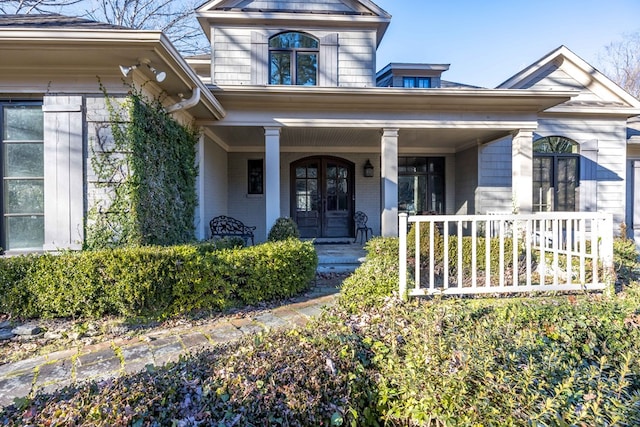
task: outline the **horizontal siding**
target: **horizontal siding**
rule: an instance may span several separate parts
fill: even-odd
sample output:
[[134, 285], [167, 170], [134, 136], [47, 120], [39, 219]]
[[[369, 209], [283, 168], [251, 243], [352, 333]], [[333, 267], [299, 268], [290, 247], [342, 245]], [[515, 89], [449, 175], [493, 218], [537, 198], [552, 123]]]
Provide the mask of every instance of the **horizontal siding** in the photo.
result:
[[548, 74], [541, 74], [539, 78], [530, 82], [523, 87], [525, 88], [545, 91], [549, 90], [568, 89], [579, 90], [580, 94], [572, 99], [572, 101], [601, 101], [602, 99], [597, 95], [591, 91], [561, 68], [553, 67], [548, 68]]
[[557, 120], [545, 119], [539, 121], [539, 126], [534, 139], [545, 136], [558, 135], [570, 138], [580, 144], [589, 141], [597, 140], [598, 151], [597, 156], [596, 185], [597, 199], [594, 205], [582, 199], [581, 204], [594, 207], [597, 211], [607, 212], [613, 214], [615, 223], [618, 224], [624, 220], [626, 199], [626, 168], [625, 161], [627, 152], [626, 135], [626, 121], [617, 119], [584, 120], [574, 119]]

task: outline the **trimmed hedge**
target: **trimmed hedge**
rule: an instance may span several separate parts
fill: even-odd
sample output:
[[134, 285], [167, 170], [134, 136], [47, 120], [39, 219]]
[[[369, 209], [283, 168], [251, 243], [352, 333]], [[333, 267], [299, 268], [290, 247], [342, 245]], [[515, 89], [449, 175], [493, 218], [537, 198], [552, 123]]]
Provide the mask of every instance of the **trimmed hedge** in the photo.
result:
[[0, 259], [0, 311], [23, 317], [99, 317], [109, 314], [129, 316], [150, 315], [171, 315], [197, 309], [221, 310], [235, 304], [254, 304], [262, 301], [290, 297], [307, 288], [315, 275], [317, 256], [311, 242], [289, 240], [281, 242], [272, 242], [248, 248], [217, 250], [215, 245], [209, 244], [166, 247], [145, 247], [64, 253], [60, 255], [25, 256]]

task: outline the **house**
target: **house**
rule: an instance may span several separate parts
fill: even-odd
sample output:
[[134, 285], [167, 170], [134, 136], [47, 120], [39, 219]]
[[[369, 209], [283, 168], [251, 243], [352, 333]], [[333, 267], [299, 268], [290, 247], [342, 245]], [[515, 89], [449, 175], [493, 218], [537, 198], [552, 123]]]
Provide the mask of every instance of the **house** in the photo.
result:
[[[563, 45], [492, 90], [446, 81], [447, 64], [392, 63], [377, 72], [375, 66], [376, 52], [392, 17], [369, 0], [282, 1], [250, 0], [212, 0], [197, 9], [198, 18], [212, 45], [211, 55], [182, 58], [162, 33], [120, 28], [74, 18], [56, 16], [0, 18], [0, 105], [3, 117], [4, 188], [1, 245], [7, 252], [81, 247], [86, 214], [94, 198], [90, 160], [92, 139], [107, 120], [104, 99], [96, 75], [112, 96], [127, 96], [121, 71], [127, 71], [126, 81], [141, 86], [151, 95], [162, 94], [168, 107], [179, 120], [199, 126], [196, 238], [208, 239], [208, 219], [224, 214], [257, 226], [256, 240], [264, 240], [270, 227], [280, 215], [293, 217], [305, 237], [324, 238], [354, 237], [354, 212], [365, 211], [375, 235], [397, 235], [399, 211], [481, 215], [486, 212], [609, 211], [618, 225], [624, 221], [640, 246], [640, 123], [640, 103]], [[30, 201], [11, 204], [11, 186], [29, 186]], [[156, 79], [158, 72], [166, 73], [166, 79]]]

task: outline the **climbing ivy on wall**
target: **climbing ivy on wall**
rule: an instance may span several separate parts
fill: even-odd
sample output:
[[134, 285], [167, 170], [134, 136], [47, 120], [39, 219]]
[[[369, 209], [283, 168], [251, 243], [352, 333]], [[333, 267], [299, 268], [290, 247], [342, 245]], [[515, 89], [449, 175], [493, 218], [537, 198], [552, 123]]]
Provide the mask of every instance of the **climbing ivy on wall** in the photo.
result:
[[195, 184], [197, 173], [195, 160], [198, 135], [194, 130], [179, 123], [167, 113], [159, 100], [148, 100], [138, 91], [132, 90], [122, 105], [109, 97], [103, 87], [106, 105], [109, 113], [108, 132], [101, 132], [92, 151], [91, 165], [96, 177], [97, 197], [87, 216], [85, 247], [89, 249], [124, 246], [155, 245], [169, 245], [187, 242], [194, 239], [194, 214], [197, 203]]

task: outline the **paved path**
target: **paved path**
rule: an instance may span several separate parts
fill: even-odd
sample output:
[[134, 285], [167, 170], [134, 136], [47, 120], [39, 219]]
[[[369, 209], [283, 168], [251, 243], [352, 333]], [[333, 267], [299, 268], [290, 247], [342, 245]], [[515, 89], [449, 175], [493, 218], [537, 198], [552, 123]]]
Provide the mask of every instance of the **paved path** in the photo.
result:
[[265, 310], [251, 316], [230, 316], [195, 327], [185, 327], [161, 330], [131, 339], [119, 339], [69, 350], [65, 350], [17, 362], [0, 365], [0, 408], [13, 403], [14, 398], [25, 397], [41, 391], [50, 392], [67, 385], [87, 380], [101, 380], [124, 374], [134, 373], [144, 369], [148, 365], [160, 366], [170, 361], [177, 361], [180, 355], [188, 352], [211, 348], [218, 344], [233, 341], [247, 334], [269, 329], [304, 325], [311, 318], [320, 314], [324, 306], [333, 305], [338, 291], [335, 286], [325, 287], [317, 286], [307, 296], [290, 304], [273, 309]]

